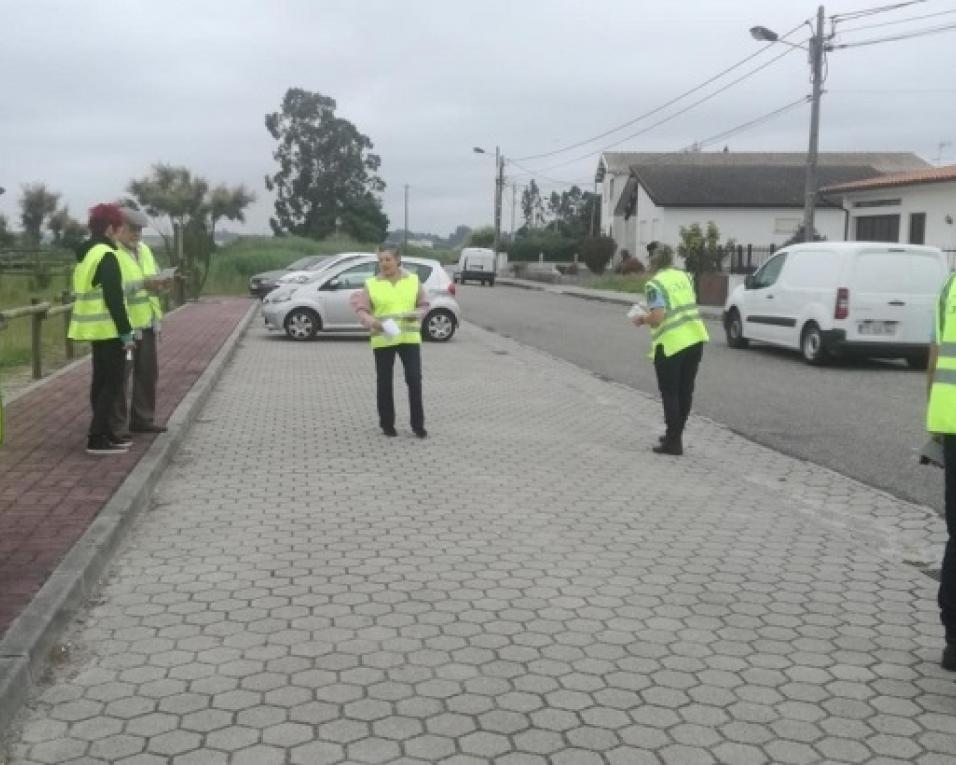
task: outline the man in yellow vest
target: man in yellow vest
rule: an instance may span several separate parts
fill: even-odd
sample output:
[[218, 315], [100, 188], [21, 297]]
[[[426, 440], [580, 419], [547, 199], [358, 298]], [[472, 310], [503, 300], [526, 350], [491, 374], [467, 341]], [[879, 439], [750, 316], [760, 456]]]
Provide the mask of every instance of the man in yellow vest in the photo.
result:
[[639, 314], [632, 319], [635, 326], [647, 325], [651, 329], [652, 341], [651, 357], [654, 363], [665, 416], [666, 431], [652, 451], [657, 453], [678, 456], [683, 454], [682, 434], [691, 409], [696, 376], [702, 356], [703, 345], [710, 339], [698, 309], [693, 285], [686, 272], [673, 268], [670, 248], [653, 243], [648, 248], [652, 277], [644, 287], [649, 313]]
[[136, 343], [132, 362], [127, 364], [123, 388], [115, 403], [111, 416], [111, 425], [115, 432], [154, 433], [166, 432], [166, 428], [154, 422], [158, 373], [157, 343], [161, 327], [162, 310], [156, 291], [167, 285], [159, 278], [159, 270], [151, 250], [141, 239], [143, 229], [150, 221], [141, 211], [123, 206], [122, 210], [124, 222], [117, 233], [118, 255], [124, 273], [129, 313]]
[[951, 275], [938, 298], [935, 311], [934, 338], [930, 349], [928, 377], [927, 431], [942, 436], [944, 459], [945, 485], [945, 513], [948, 535], [943, 559], [938, 596], [941, 618], [945, 631], [945, 644], [941, 664], [944, 669], [956, 672], [956, 275]]
[[90, 342], [92, 350], [92, 378], [90, 395], [93, 415], [88, 434], [87, 453], [97, 456], [124, 454], [130, 445], [130, 441], [111, 430], [110, 412], [122, 386], [126, 357], [133, 352], [134, 341], [125, 299], [121, 266], [116, 253], [115, 236], [123, 222], [121, 209], [115, 204], [100, 204], [91, 209], [88, 225], [92, 238], [83, 244], [77, 254], [78, 262], [73, 275], [74, 302], [68, 334], [72, 340]]
[[361, 323], [371, 331], [371, 345], [375, 359], [377, 383], [377, 405], [380, 427], [386, 436], [396, 437], [393, 391], [393, 367], [396, 354], [401, 358], [409, 394], [411, 427], [417, 438], [426, 438], [422, 397], [421, 348], [420, 326], [423, 313], [429, 304], [417, 274], [402, 269], [400, 257], [396, 247], [380, 247], [378, 273], [366, 281], [363, 289], [355, 292], [349, 300]]

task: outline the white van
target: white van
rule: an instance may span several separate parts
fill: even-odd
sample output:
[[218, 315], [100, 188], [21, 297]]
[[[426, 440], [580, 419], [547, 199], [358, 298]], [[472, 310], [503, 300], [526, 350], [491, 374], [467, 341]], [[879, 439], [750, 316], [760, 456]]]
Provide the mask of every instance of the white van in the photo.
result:
[[479, 248], [467, 247], [462, 249], [455, 274], [455, 279], [463, 285], [467, 280], [479, 281], [483, 284], [487, 283], [494, 287], [495, 277], [495, 254], [493, 250], [488, 248]]
[[934, 303], [949, 273], [945, 254], [933, 247], [872, 242], [818, 242], [793, 245], [776, 253], [728, 297], [723, 315], [728, 346], [743, 349], [751, 340], [800, 350], [805, 360], [813, 365], [823, 363], [831, 356], [849, 352], [869, 357], [904, 358], [912, 367], [923, 368], [926, 364], [933, 325]]

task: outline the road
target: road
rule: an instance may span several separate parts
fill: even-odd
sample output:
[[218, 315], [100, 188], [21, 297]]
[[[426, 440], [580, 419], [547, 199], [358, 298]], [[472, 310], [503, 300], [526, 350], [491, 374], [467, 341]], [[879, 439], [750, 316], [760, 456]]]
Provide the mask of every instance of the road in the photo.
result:
[[[744, 351], [727, 349], [720, 324], [707, 322], [713, 342], [706, 348], [693, 410], [761, 444], [826, 467], [907, 500], [924, 504], [943, 512], [942, 474], [936, 469], [917, 465], [915, 454], [926, 439], [922, 427], [925, 397], [925, 375], [894, 361], [848, 361], [821, 368], [807, 366], [795, 353], [755, 345]], [[656, 396], [657, 391], [653, 368], [644, 356], [648, 343], [646, 331], [633, 328], [624, 317], [624, 306], [499, 285], [494, 288], [466, 285], [458, 293], [465, 319], [575, 364], [597, 375]], [[636, 449], [653, 442], [658, 433], [635, 433]]]

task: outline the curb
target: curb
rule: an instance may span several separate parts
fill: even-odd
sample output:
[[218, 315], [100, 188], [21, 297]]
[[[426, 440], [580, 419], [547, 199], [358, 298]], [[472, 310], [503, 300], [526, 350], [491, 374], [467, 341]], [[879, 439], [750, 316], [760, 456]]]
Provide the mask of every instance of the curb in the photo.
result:
[[[542, 283], [540, 286], [536, 284], [530, 284], [499, 277], [495, 281], [505, 286], [533, 291], [540, 291], [592, 301], [631, 306], [634, 302], [634, 296], [623, 292], [620, 297], [607, 295], [596, 292], [584, 291], [588, 288], [577, 288], [569, 289], [556, 285]], [[704, 318], [717, 321], [723, 320], [721, 308], [714, 306], [708, 306], [700, 308], [700, 313]]]
[[259, 307], [257, 303], [251, 306], [170, 417], [166, 437], [156, 439], [127, 477], [46, 581], [27, 607], [14, 621], [0, 643], [0, 733], [9, 728], [20, 708], [39, 683], [47, 666], [50, 653], [65, 628], [99, 586], [99, 580], [128, 529], [142, 510], [148, 507], [153, 489], [185, 437], [195, 416], [205, 403], [232, 356], [240, 338], [248, 328]]

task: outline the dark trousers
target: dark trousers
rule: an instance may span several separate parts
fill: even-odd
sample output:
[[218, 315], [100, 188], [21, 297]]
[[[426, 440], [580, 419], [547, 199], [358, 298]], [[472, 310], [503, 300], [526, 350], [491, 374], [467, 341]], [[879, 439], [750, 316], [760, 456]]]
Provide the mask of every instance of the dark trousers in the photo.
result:
[[110, 424], [114, 434], [126, 431], [128, 427], [137, 428], [153, 424], [154, 417], [158, 374], [157, 347], [157, 336], [153, 329], [143, 329], [141, 338], [137, 341], [132, 361], [126, 362], [123, 384], [112, 409], [110, 417]]
[[666, 428], [666, 438], [671, 441], [680, 441], [685, 424], [691, 410], [695, 381], [702, 355], [703, 343], [698, 343], [670, 356], [665, 356], [661, 346], [657, 346], [655, 353], [654, 364], [663, 405]]
[[422, 380], [420, 344], [401, 344], [395, 346], [373, 349], [376, 369], [377, 385], [377, 403], [380, 425], [384, 428], [393, 428], [395, 423], [395, 412], [393, 394], [393, 368], [396, 354], [401, 358], [405, 379], [408, 389], [412, 430], [424, 430], [424, 416], [422, 398]]
[[119, 339], [92, 341], [92, 379], [90, 395], [93, 416], [88, 435], [92, 438], [112, 435], [111, 416], [117, 397], [121, 394], [124, 382], [125, 366], [125, 351]]
[[941, 620], [945, 628], [947, 642], [956, 643], [956, 435], [945, 435], [944, 440], [945, 480], [945, 510], [948, 538], [944, 554], [938, 598], [941, 614]]

